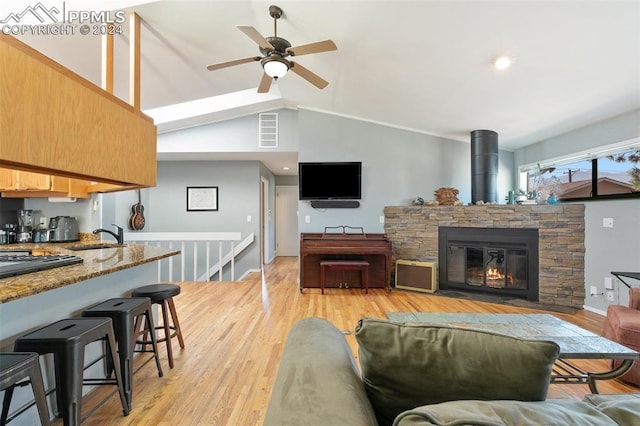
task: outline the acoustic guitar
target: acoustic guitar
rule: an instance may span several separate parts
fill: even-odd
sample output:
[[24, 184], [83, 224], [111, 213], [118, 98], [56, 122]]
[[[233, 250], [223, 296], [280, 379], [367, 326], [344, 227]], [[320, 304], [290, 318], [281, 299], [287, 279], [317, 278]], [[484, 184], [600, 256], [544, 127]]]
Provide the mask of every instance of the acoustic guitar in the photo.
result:
[[128, 225], [131, 230], [139, 231], [143, 229], [145, 225], [144, 211], [144, 207], [141, 202], [141, 196], [139, 188], [137, 191], [138, 202], [132, 205], [131, 210], [131, 214], [129, 218]]

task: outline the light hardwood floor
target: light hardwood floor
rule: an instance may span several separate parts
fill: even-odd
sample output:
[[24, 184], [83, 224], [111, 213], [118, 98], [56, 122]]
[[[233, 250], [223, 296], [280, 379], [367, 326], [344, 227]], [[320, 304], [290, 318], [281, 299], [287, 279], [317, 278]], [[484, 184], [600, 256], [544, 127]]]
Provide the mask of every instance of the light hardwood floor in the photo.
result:
[[[174, 349], [175, 368], [168, 369], [165, 348], [160, 347], [165, 376], [159, 379], [153, 362], [147, 363], [134, 377], [133, 407], [129, 416], [123, 416], [117, 396], [113, 396], [89, 416], [84, 425], [261, 425], [266, 412], [281, 353], [288, 331], [294, 322], [303, 317], [316, 316], [326, 318], [340, 329], [353, 330], [357, 321], [364, 316], [385, 318], [385, 312], [430, 311], [439, 312], [518, 313], [548, 312], [443, 297], [433, 294], [398, 291], [388, 293], [383, 289], [370, 289], [368, 296], [358, 289], [329, 289], [323, 297], [317, 289], [307, 289], [302, 295], [298, 288], [298, 259], [285, 256], [266, 266], [262, 274], [256, 273], [239, 282], [181, 283], [182, 293], [175, 300], [186, 344], [185, 350]], [[599, 334], [604, 317], [587, 311], [580, 311], [574, 314], [553, 314]], [[587, 385], [550, 385], [549, 397], [580, 398], [589, 391]], [[638, 388], [614, 381], [599, 384], [600, 393], [640, 392]], [[90, 410], [110, 389], [102, 388], [85, 397], [83, 411]], [[605, 369], [605, 361], [593, 361], [582, 364], [592, 369]], [[354, 336], [348, 334], [347, 340], [357, 356], [357, 348]]]

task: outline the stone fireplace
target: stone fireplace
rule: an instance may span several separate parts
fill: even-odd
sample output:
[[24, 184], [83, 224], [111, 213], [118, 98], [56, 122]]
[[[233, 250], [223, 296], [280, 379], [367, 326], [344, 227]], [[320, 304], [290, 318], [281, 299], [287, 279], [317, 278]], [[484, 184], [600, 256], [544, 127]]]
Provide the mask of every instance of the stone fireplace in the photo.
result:
[[[480, 228], [496, 234], [505, 229], [529, 229], [537, 231], [538, 265], [528, 263], [529, 267], [537, 268], [537, 302], [544, 304], [582, 308], [585, 296], [584, 269], [584, 229], [584, 204], [558, 204], [554, 205], [484, 205], [462, 206], [385, 206], [385, 232], [393, 245], [393, 261], [402, 259], [437, 263], [438, 271], [438, 281], [442, 279], [443, 262], [440, 256], [439, 240], [440, 228]], [[484, 263], [493, 255], [497, 258], [502, 253], [507, 256], [508, 250], [513, 249], [511, 262], [516, 262], [517, 248], [508, 245], [498, 248], [504, 252], [495, 252], [493, 245], [482, 246], [483, 260], [477, 260], [480, 250], [473, 246], [468, 255], [471, 262]], [[471, 285], [478, 287], [478, 278], [471, 277]], [[503, 285], [490, 282], [491, 286]], [[487, 278], [482, 277], [484, 286]]]

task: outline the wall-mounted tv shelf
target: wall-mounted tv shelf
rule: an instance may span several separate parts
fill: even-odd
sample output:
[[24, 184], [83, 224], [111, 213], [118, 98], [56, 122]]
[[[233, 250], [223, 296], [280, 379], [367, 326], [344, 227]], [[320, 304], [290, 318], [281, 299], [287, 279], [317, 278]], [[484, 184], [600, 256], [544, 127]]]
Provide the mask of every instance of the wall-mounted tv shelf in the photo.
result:
[[360, 202], [356, 200], [312, 200], [310, 203], [312, 208], [360, 208]]

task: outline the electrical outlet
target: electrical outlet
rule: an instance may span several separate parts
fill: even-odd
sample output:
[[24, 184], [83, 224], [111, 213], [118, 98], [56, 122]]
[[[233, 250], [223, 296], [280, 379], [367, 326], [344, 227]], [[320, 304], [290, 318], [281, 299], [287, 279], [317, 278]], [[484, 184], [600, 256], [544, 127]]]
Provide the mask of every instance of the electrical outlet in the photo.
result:
[[379, 216], [379, 223], [384, 224], [385, 220], [384, 221], [385, 217], [383, 216]]
[[615, 301], [614, 300], [614, 293], [610, 291], [608, 292], [607, 293], [607, 300], [611, 302]]
[[595, 286], [591, 286], [590, 289], [590, 296], [593, 296], [597, 294], [597, 287]]
[[603, 227], [608, 228], [613, 228], [613, 218], [603, 218]]
[[311, 223], [311, 217], [308, 215], [306, 215], [305, 218], [305, 223]]

